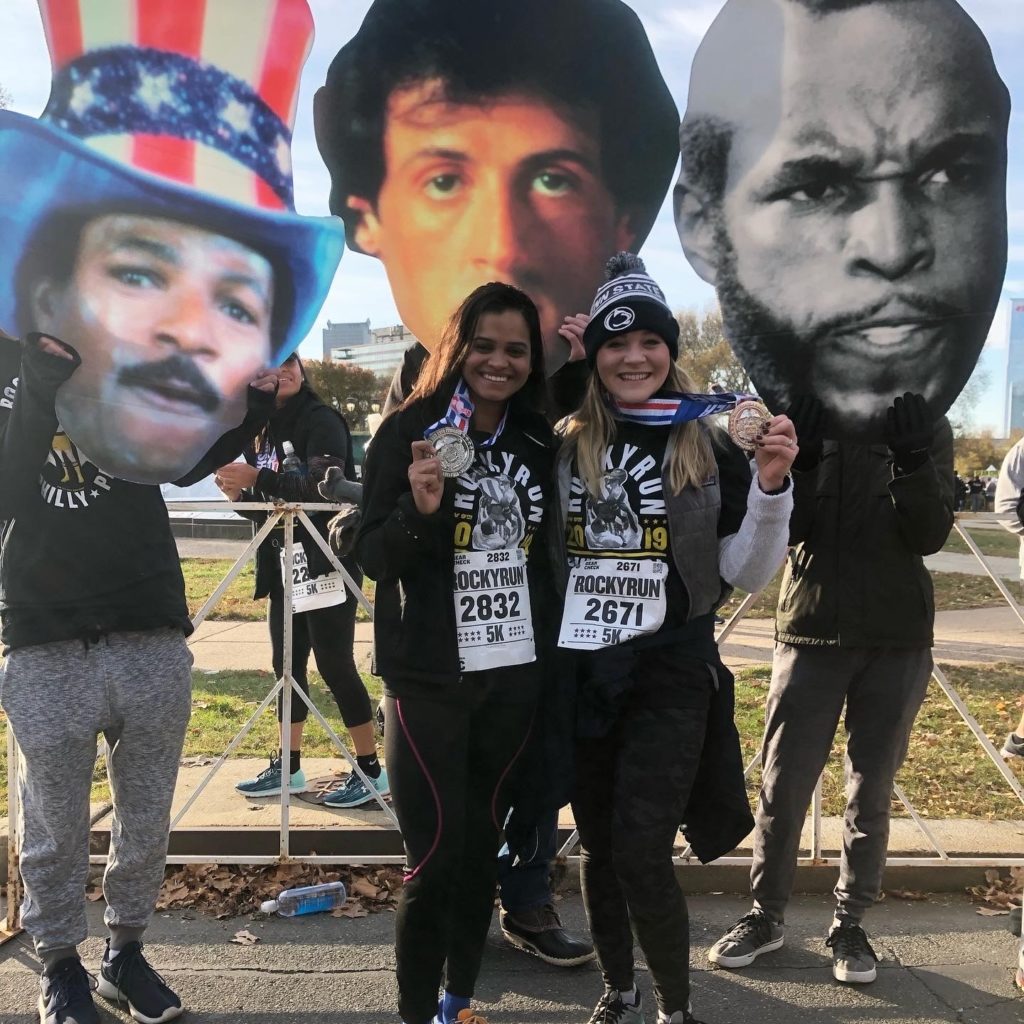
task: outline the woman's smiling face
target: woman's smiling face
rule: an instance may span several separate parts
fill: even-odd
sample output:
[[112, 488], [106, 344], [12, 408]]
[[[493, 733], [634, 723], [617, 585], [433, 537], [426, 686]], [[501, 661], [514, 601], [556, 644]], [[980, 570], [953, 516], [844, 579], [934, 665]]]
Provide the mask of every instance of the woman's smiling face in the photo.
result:
[[596, 354], [596, 370], [602, 383], [611, 396], [620, 402], [644, 402], [665, 384], [672, 361], [668, 346], [658, 334], [648, 330], [636, 330], [612, 338], [603, 344]]

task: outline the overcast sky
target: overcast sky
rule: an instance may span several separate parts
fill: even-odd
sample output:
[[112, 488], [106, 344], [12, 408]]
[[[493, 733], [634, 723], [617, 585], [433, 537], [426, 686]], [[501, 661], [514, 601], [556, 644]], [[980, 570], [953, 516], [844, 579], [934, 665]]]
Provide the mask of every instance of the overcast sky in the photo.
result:
[[[1004, 294], [1024, 295], [1024, 14], [1022, 0], [961, 0], [961, 4], [979, 24], [991, 43], [1000, 72], [1008, 85], [1016, 107], [1011, 119], [1008, 202], [1011, 242]], [[315, 145], [312, 126], [312, 98], [337, 50], [356, 32], [371, 0], [309, 0], [318, 32], [303, 76], [293, 147], [297, 207], [302, 214], [327, 214], [329, 179]], [[0, 5], [0, 82], [10, 93], [14, 110], [34, 116], [43, 111], [49, 91], [50, 68], [36, 0], [1, 0]], [[685, 108], [689, 68], [699, 41], [722, 5], [722, 0], [627, 0], [643, 20], [662, 69], [681, 112]], [[321, 351], [321, 329], [326, 321], [360, 321], [369, 318], [375, 327], [399, 322], [382, 267], [377, 260], [347, 251], [316, 327], [302, 347], [303, 355], [318, 356]], [[667, 200], [642, 253], [654, 278], [663, 286], [673, 306], [703, 308], [714, 302], [713, 291], [696, 277], [682, 256], [669, 205]], [[1001, 310], [990, 340], [997, 345], [1005, 336]]]

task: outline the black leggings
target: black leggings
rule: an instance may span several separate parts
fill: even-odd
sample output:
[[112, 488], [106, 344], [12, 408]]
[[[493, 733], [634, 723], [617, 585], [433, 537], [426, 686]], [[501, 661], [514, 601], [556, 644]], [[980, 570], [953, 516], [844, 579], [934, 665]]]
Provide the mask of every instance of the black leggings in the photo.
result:
[[396, 952], [400, 1015], [405, 1024], [428, 1024], [437, 1012], [438, 995], [444, 971], [446, 988], [457, 996], [472, 997], [492, 914], [497, 878], [498, 837], [510, 807], [511, 795], [504, 784], [528, 737], [534, 711], [533, 703], [514, 704], [479, 696], [480, 690], [470, 684], [475, 674], [463, 677], [466, 698], [456, 704], [420, 698], [386, 699], [385, 751], [394, 808], [400, 823], [407, 859], [406, 875], [396, 919]]
[[[317, 668], [336, 701], [344, 724], [349, 728], [367, 723], [372, 719], [371, 703], [364, 684], [355, 664], [353, 649], [357, 601], [350, 592], [343, 604], [292, 615], [293, 639], [292, 674], [303, 691], [308, 695], [307, 666], [311, 649], [315, 656]], [[278, 679], [283, 675], [283, 589], [280, 573], [273, 575], [269, 596], [268, 622], [272, 648], [273, 669]], [[309, 709], [302, 700], [293, 694], [291, 716], [292, 723], [305, 722]], [[278, 700], [278, 722], [282, 720], [282, 701]]]
[[576, 795], [571, 803], [582, 846], [581, 874], [585, 907], [606, 986], [625, 991], [633, 986], [633, 932], [634, 928], [653, 979], [658, 1008], [668, 1015], [687, 1008], [689, 999], [689, 922], [686, 901], [676, 879], [672, 859], [674, 842], [697, 773], [705, 732], [713, 680], [706, 665], [692, 660], [670, 668], [662, 658], [640, 658], [633, 677], [644, 682], [633, 690], [610, 736], [577, 740]]

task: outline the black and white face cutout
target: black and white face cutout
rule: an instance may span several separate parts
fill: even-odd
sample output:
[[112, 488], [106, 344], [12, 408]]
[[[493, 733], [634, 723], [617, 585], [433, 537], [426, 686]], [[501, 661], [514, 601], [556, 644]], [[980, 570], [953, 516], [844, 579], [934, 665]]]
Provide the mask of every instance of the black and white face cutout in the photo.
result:
[[865, 442], [880, 440], [887, 407], [905, 391], [922, 393], [937, 416], [947, 411], [966, 383], [981, 352], [997, 303], [1007, 259], [1006, 148], [1009, 100], [983, 35], [955, 0], [728, 0], [702, 42], [692, 68], [688, 106], [681, 129], [682, 169], [675, 196], [676, 223], [686, 256], [696, 271], [716, 287], [730, 343], [772, 411], [784, 411], [798, 395], [813, 394], [825, 404], [829, 437]]

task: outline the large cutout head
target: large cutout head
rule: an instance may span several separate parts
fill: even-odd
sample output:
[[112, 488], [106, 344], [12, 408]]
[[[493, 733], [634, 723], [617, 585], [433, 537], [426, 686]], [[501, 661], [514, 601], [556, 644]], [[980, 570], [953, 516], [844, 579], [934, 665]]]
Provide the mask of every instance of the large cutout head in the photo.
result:
[[549, 373], [566, 361], [569, 346], [556, 333], [564, 316], [588, 309], [610, 253], [642, 245], [667, 192], [677, 157], [678, 114], [638, 17], [618, 0], [375, 0], [356, 36], [338, 54], [315, 101], [316, 140], [332, 177], [331, 211], [345, 219], [349, 246], [382, 259], [402, 321], [430, 348], [435, 347], [451, 314], [475, 287], [492, 279], [515, 285], [529, 294], [540, 310]]
[[177, 479], [194, 466], [217, 438], [244, 418], [248, 383], [262, 367], [279, 364], [305, 337], [322, 305], [344, 248], [341, 222], [297, 216], [293, 199], [290, 144], [301, 69], [311, 45], [314, 26], [305, 0], [39, 0], [55, 75], [48, 104], [39, 120], [0, 111], [0, 194], [13, 198], [0, 209], [0, 253], [9, 272], [0, 282], [0, 328], [23, 335], [35, 329], [56, 336], [78, 350], [83, 364], [57, 394], [59, 425], [89, 459], [111, 475], [148, 484]]
[[936, 415], [946, 412], [972, 373], [994, 314], [1006, 264], [1006, 143], [1010, 101], [984, 36], [955, 0], [728, 0], [702, 42], [692, 68], [688, 104], [681, 130], [682, 171], [675, 195], [676, 222], [686, 256], [699, 274], [716, 287], [730, 341], [762, 396], [778, 412], [800, 394], [815, 394], [827, 409], [829, 437], [861, 441], [880, 439], [886, 407], [905, 390], [924, 394]]

